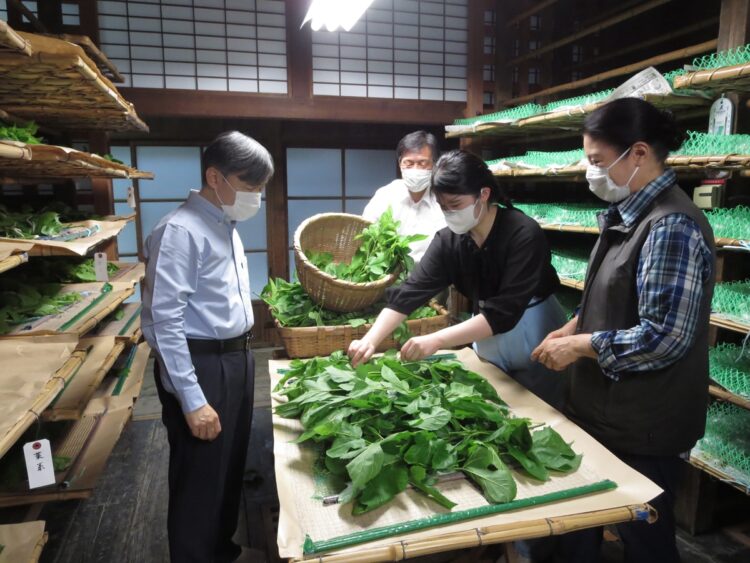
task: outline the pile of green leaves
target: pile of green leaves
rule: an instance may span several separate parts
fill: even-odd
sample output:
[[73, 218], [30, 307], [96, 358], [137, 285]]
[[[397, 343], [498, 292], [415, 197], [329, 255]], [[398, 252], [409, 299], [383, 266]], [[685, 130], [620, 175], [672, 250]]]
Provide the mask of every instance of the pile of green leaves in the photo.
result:
[[36, 136], [38, 129], [37, 124], [30, 122], [23, 126], [8, 124], [0, 121], [0, 139], [9, 140], [26, 143], [27, 144], [42, 144], [42, 139]]
[[355, 239], [363, 241], [355, 253], [350, 263], [336, 263], [330, 253], [305, 252], [312, 263], [321, 270], [337, 278], [357, 283], [363, 283], [376, 281], [392, 273], [399, 271], [405, 276], [414, 266], [413, 260], [409, 254], [411, 243], [426, 239], [425, 235], [400, 236], [398, 232], [400, 222], [394, 219], [390, 207], [377, 221], [365, 228]]
[[[347, 313], [337, 312], [325, 309], [312, 300], [299, 282], [291, 282], [279, 278], [271, 279], [261, 292], [261, 297], [264, 302], [269, 305], [273, 315], [282, 327], [291, 327], [338, 326], [348, 325], [356, 328], [368, 324], [372, 324], [384, 305], [377, 305], [362, 311]], [[414, 311], [406, 320], [412, 320], [437, 316], [437, 312], [432, 307], [424, 306]], [[402, 323], [394, 332], [394, 338], [398, 343], [403, 343], [410, 338], [411, 334], [406, 324]]]
[[3, 276], [0, 280], [0, 334], [5, 334], [9, 332], [16, 326], [31, 322], [39, 318], [57, 314], [81, 299], [81, 294], [75, 293], [60, 294], [61, 286], [57, 283], [42, 283], [30, 284], [27, 280]]
[[20, 212], [12, 212], [8, 211], [4, 208], [0, 207], [0, 237], [26, 239], [32, 239], [44, 236], [49, 237], [53, 237], [59, 235], [66, 227], [61, 223], [59, 213], [52, 211], [48, 211], [36, 213]]
[[71, 227], [70, 223], [99, 218], [84, 211], [74, 209], [62, 203], [56, 202], [34, 211], [30, 206], [24, 206], [18, 210], [11, 210], [0, 204], [0, 237], [27, 239], [33, 239], [43, 237], [57, 237], [67, 229]]
[[516, 495], [516, 485], [510, 465], [539, 481], [549, 480], [550, 472], [571, 472], [578, 469], [581, 459], [553, 428], [546, 427], [532, 432], [529, 419], [515, 418], [490, 383], [455, 360], [427, 361], [400, 363], [392, 352], [353, 369], [344, 354], [336, 353], [328, 357], [305, 361], [295, 360], [274, 390], [289, 400], [275, 408], [275, 412], [283, 418], [299, 418], [305, 431], [295, 442], [315, 441], [323, 448], [325, 468], [347, 484], [339, 496], [339, 502], [353, 502], [353, 515], [362, 514], [385, 504], [410, 485], [445, 508], [456, 506], [435, 487], [439, 475], [460, 471], [479, 486], [491, 503], [510, 502]]
[[[62, 259], [51, 258], [47, 259], [34, 259], [13, 273], [23, 276], [32, 283], [37, 283], [41, 281], [53, 281], [61, 283], [84, 283], [97, 282], [93, 259], [71, 259], [66, 257]], [[117, 273], [119, 269], [116, 263], [108, 262], [107, 269], [110, 277]]]
[[109, 153], [102, 155], [102, 158], [111, 162], [119, 164], [124, 165], [123, 161], [116, 158]]

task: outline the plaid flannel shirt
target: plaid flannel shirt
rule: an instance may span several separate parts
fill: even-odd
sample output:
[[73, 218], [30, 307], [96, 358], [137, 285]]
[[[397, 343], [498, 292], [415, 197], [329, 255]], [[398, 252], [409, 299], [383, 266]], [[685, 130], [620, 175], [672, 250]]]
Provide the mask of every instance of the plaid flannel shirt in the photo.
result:
[[[592, 336], [592, 344], [598, 356], [600, 366], [606, 375], [617, 380], [622, 373], [651, 371], [665, 368], [683, 357], [694, 343], [704, 283], [713, 275], [711, 253], [697, 224], [685, 214], [672, 214], [664, 217], [654, 224], [640, 253], [637, 274], [639, 324], [627, 329], [595, 332]], [[610, 226], [614, 224], [634, 225], [642, 217], [656, 197], [676, 183], [676, 174], [668, 168], [664, 173], [641, 190], [604, 212], [604, 221]]]

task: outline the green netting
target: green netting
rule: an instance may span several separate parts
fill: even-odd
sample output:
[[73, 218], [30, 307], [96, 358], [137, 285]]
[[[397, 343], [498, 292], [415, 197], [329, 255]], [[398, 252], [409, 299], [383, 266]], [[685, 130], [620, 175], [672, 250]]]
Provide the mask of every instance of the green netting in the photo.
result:
[[688, 138], [681, 147], [673, 154], [677, 155], [698, 156], [705, 156], [737, 154], [741, 154], [745, 155], [750, 154], [750, 135], [746, 134], [718, 135], [695, 131], [687, 131]]
[[734, 404], [717, 401], [708, 408], [705, 436], [697, 443], [700, 450], [716, 458], [723, 464], [742, 474], [745, 478], [745, 484], [750, 483], [750, 411]]
[[710, 350], [710, 375], [713, 380], [727, 390], [737, 395], [750, 398], [750, 357], [743, 354], [742, 347], [728, 343], [722, 343]]
[[727, 66], [733, 66], [743, 64], [750, 62], [750, 44], [740, 46], [724, 51], [716, 52], [693, 59], [693, 66], [700, 70], [717, 68]]
[[506, 157], [485, 162], [489, 167], [503, 163], [513, 163], [522, 164], [531, 167], [545, 168], [569, 166], [576, 164], [585, 157], [584, 149], [574, 149], [576, 150], [551, 152], [537, 151], [528, 151], [525, 155]]
[[722, 283], [717, 283], [715, 287], [712, 303], [712, 309], [717, 313], [736, 321], [746, 324], [750, 324], [750, 281], [746, 280], [745, 281]]
[[726, 238], [744, 240], [750, 240], [750, 207], [742, 206], [738, 206], [733, 208], [722, 208], [705, 211], [705, 213], [717, 238]]
[[514, 204], [514, 206], [521, 210], [529, 216], [543, 224], [570, 225], [584, 227], [598, 227], [596, 214], [604, 209], [596, 204], [580, 203], [535, 203], [531, 204], [523, 203]]
[[584, 280], [587, 269], [589, 255], [585, 251], [576, 249], [556, 249], [552, 251], [552, 257], [551, 262], [560, 277], [580, 281]]
[[549, 103], [544, 106], [544, 111], [549, 112], [554, 111], [562, 107], [575, 106], [582, 106], [599, 102], [610, 96], [615, 89], [608, 89], [606, 90], [600, 91], [569, 98], [555, 101]]
[[501, 111], [468, 118], [461, 118], [454, 120], [454, 125], [472, 125], [476, 123], [480, 123], [505, 120], [516, 120], [540, 113], [543, 108], [539, 104], [530, 103]]

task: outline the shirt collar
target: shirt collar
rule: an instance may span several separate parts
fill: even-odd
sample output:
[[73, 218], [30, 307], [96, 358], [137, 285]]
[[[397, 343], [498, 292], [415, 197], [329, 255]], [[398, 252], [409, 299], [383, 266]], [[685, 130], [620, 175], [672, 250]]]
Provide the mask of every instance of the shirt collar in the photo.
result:
[[610, 212], [614, 208], [618, 211], [624, 225], [628, 227], [634, 225], [651, 206], [655, 199], [667, 189], [676, 183], [676, 174], [670, 167], [660, 176], [649, 183], [644, 188], [633, 194], [618, 204], [611, 207]]
[[232, 222], [226, 215], [223, 210], [217, 207], [201, 195], [198, 190], [191, 190], [186, 202], [186, 206], [208, 216], [212, 219], [230, 225]]
[[411, 195], [403, 180], [399, 178], [398, 182], [399, 181], [404, 193], [403, 197], [403, 201], [409, 205], [415, 207], [422, 205], [426, 205], [430, 207], [437, 203], [436, 199], [432, 190], [428, 187], [422, 197], [418, 202], [414, 202], [411, 197]]

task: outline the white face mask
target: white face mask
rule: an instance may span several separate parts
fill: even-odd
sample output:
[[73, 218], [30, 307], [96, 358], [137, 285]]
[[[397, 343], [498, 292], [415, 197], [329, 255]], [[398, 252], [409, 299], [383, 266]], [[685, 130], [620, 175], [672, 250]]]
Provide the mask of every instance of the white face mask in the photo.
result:
[[222, 202], [217, 190], [217, 196], [221, 204], [224, 212], [230, 220], [240, 222], [248, 219], [256, 215], [261, 207], [261, 192], [249, 192], [236, 190], [228, 181], [225, 177], [222, 176], [227, 184], [235, 193], [235, 200], [233, 205], [226, 205]]
[[405, 169], [401, 168], [401, 174], [406, 186], [409, 191], [415, 193], [421, 192], [425, 190], [430, 186], [431, 170], [424, 169], [410, 168]]
[[608, 167], [602, 167], [591, 164], [587, 167], [586, 178], [589, 184], [589, 189], [597, 196], [603, 200], [611, 203], [615, 203], [626, 199], [630, 194], [630, 183], [637, 173], [640, 167], [636, 167], [633, 173], [624, 186], [619, 185], [614, 182], [609, 174], [609, 170], [613, 167], [629, 153], [630, 147]]
[[[470, 205], [463, 209], [448, 211], [443, 211], [446, 223], [450, 230], [456, 234], [463, 234], [469, 231], [479, 223], [482, 217], [484, 209], [481, 199], [477, 199], [474, 205]], [[477, 204], [482, 205], [479, 215], [476, 217], [474, 216]]]

